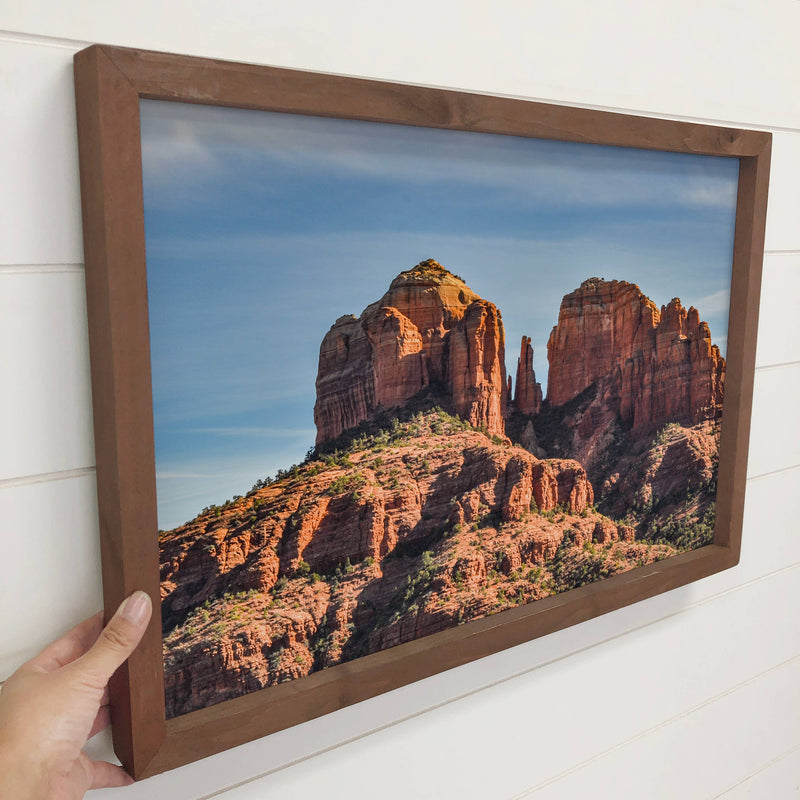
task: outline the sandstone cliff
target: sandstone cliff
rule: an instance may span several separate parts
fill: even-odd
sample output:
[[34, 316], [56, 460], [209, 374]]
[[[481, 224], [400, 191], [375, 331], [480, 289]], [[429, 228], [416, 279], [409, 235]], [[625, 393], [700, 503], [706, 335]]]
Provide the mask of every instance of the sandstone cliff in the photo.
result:
[[477, 296], [461, 279], [430, 258], [395, 278], [384, 296], [356, 316], [339, 317], [323, 340], [320, 349], [314, 417], [317, 428], [317, 444], [328, 442], [382, 410], [401, 406], [426, 387], [432, 386], [441, 394], [442, 402], [476, 427], [482, 427], [495, 434], [503, 435], [507, 388], [505, 369], [505, 336], [500, 312], [493, 304]]
[[[722, 406], [725, 364], [696, 308], [684, 309], [677, 298], [659, 310], [634, 284], [593, 278], [563, 298], [557, 324], [548, 340], [549, 374], [547, 402], [528, 425], [537, 432], [532, 442], [551, 456], [577, 459], [586, 470], [595, 491], [597, 508], [634, 529], [638, 540], [668, 542], [682, 550], [709, 544], [713, 539], [720, 421]], [[521, 420], [514, 419], [508, 427], [517, 440], [528, 446]]]
[[594, 384], [603, 401], [594, 413], [601, 416], [618, 415], [624, 424], [634, 429], [652, 429], [668, 422], [694, 424], [721, 416], [725, 363], [717, 346], [712, 344], [709, 328], [693, 307], [686, 311], [677, 297], [660, 310], [632, 283], [591, 278], [563, 299], [557, 323], [548, 341], [549, 374], [547, 400], [552, 407], [570, 402]]

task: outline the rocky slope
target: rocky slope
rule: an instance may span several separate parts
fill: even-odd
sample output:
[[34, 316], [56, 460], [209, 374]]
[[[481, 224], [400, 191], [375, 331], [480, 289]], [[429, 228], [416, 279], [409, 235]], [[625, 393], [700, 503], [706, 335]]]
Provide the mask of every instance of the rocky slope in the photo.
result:
[[323, 340], [320, 349], [314, 413], [318, 445], [329, 442], [381, 410], [399, 407], [428, 386], [435, 386], [445, 405], [472, 425], [503, 435], [506, 400], [505, 337], [501, 316], [495, 305], [477, 296], [463, 281], [430, 258], [396, 277], [385, 295], [356, 316], [339, 317]]
[[355, 439], [347, 451], [307, 461], [278, 480], [219, 507], [211, 507], [191, 522], [160, 537], [161, 569], [168, 717], [410, 640], [672, 554], [670, 545], [633, 542], [634, 530], [592, 510], [593, 490], [581, 465], [572, 460], [542, 460], [501, 438], [476, 430], [462, 420], [435, 409]]

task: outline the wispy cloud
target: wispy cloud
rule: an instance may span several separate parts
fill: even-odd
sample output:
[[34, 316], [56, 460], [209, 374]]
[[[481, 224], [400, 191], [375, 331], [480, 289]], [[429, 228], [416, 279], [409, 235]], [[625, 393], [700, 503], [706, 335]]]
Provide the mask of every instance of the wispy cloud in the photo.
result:
[[197, 433], [229, 437], [236, 437], [243, 436], [247, 437], [282, 438], [313, 438], [317, 432], [314, 428], [294, 429], [286, 429], [263, 427], [203, 427], [187, 429], [188, 433]]
[[186, 190], [186, 181], [175, 179], [190, 174], [194, 183], [213, 183], [225, 169], [241, 174], [237, 177], [261, 181], [260, 191], [270, 193], [269, 173], [278, 165], [298, 170], [302, 174], [328, 174], [411, 186], [472, 185], [504, 196], [512, 193], [527, 202], [559, 207], [569, 204], [603, 207], [646, 203], [661, 207], [677, 203], [725, 208], [735, 201], [735, 160], [492, 135], [202, 106], [143, 100], [142, 113], [144, 166], [147, 181], [161, 189]]
[[729, 310], [730, 300], [730, 290], [726, 288], [704, 296], [691, 302], [701, 313], [708, 315], [727, 314]]
[[194, 517], [202, 508], [212, 503], [221, 503], [238, 494], [245, 494], [258, 479], [275, 475], [278, 469], [287, 467], [302, 460], [306, 447], [268, 448], [260, 447], [258, 441], [246, 440], [238, 443], [235, 449], [212, 458], [201, 451], [195, 455], [165, 459], [156, 473], [158, 500], [158, 527], [164, 529], [171, 529]]
[[141, 141], [143, 166], [149, 179], [169, 188], [184, 187], [190, 190], [193, 177], [200, 175], [205, 182], [224, 168], [222, 161], [212, 145], [190, 119], [173, 116], [163, 128], [156, 121], [154, 126], [158, 132], [148, 130], [160, 116], [157, 111], [148, 115], [148, 108], [169, 105], [153, 101], [142, 101], [145, 105], [142, 115], [143, 134]]
[[215, 474], [184, 472], [177, 472], [163, 471], [156, 471], [156, 480], [183, 480], [206, 479], [217, 479], [219, 476]]

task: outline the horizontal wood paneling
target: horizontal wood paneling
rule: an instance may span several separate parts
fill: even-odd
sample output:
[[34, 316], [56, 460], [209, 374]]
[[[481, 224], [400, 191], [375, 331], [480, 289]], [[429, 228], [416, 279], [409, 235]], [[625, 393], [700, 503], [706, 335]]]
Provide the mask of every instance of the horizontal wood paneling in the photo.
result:
[[3, 123], [0, 130], [0, 264], [32, 264], [79, 263], [83, 262], [74, 95], [71, 63], [73, 50], [11, 42], [0, 38], [0, 106], [3, 110]]
[[[0, 264], [80, 263], [83, 259], [72, 75], [72, 55], [79, 47], [50, 47], [32, 42], [9, 41], [0, 34], [0, 72], [5, 78], [0, 84], [0, 101], [15, 124], [0, 127], [0, 169], [4, 177], [4, 190], [0, 195]], [[774, 136], [766, 242], [767, 250], [800, 250], [800, 229], [797, 225], [795, 211], [800, 183], [800, 133], [778, 133]], [[242, 60], [244, 56], [233, 54], [230, 58]], [[37, 220], [39, 224], [31, 225], [28, 220]], [[634, 112], [643, 110], [633, 106]]]
[[[642, 736], [580, 768], [548, 786], [522, 793], [513, 799], [550, 800], [572, 800], [583, 797], [610, 797], [631, 798], [646, 797], [650, 800], [706, 800], [717, 797], [734, 782], [744, 779], [772, 757], [774, 753], [800, 744], [800, 727], [796, 724], [800, 711], [800, 655], [790, 662], [774, 668], [727, 693], [720, 695], [690, 713], [671, 720]], [[764, 800], [779, 800], [790, 796], [773, 790], [757, 796]]]
[[333, 6], [320, 0], [297, 4], [245, 0], [229, 5], [220, 0], [183, 0], [138, 6], [136, 14], [123, 14], [115, 4], [91, 3], [69, 4], [48, 0], [35, 4], [14, 3], [3, 10], [1, 26], [7, 30], [166, 51], [443, 86], [648, 111], [784, 126], [800, 127], [800, 108], [790, 100], [784, 84], [800, 69], [794, 35], [800, 26], [800, 5], [786, 0], [764, 0], [755, 14], [752, 5], [721, 0], [677, 0], [656, 11], [648, 4], [618, 1], [619, 9], [583, 0], [571, 0], [546, 6], [503, 0], [490, 4], [429, 3], [424, 0], [407, 0], [399, 13], [388, 13], [383, 5], [347, 0]]
[[4, 379], [0, 399], [0, 480], [90, 466], [94, 464], [85, 287], [83, 269], [58, 272], [23, 270], [12, 272], [0, 269], [0, 371]]
[[0, 628], [3, 632], [0, 654], [0, 680], [4, 679], [51, 640], [102, 607], [102, 601], [95, 477], [91, 473], [82, 477], [4, 488], [0, 487], [0, 517], [2, 521], [3, 577], [0, 581]]
[[755, 476], [795, 466], [800, 464], [800, 425], [797, 414], [797, 398], [800, 385], [800, 364], [796, 363], [790, 366], [758, 369], [755, 378], [748, 467], [748, 476]]
[[719, 796], [725, 800], [764, 800], [768, 798], [772, 800], [785, 800], [800, 797], [800, 747], [796, 747], [787, 752], [783, 751], [760, 768], [756, 773], [740, 782]]
[[[800, 133], [783, 133], [774, 133], [773, 140], [772, 161], [773, 169], [770, 174], [770, 189], [765, 236], [765, 249], [770, 250], [800, 250], [800, 225], [798, 225], [798, 212], [800, 208]], [[800, 107], [795, 94], [791, 101], [796, 107]], [[800, 62], [795, 69], [800, 74]]]
[[800, 316], [797, 312], [796, 308], [800, 295], [800, 251], [780, 254], [766, 253], [764, 261], [756, 361], [757, 367], [792, 363], [800, 361]]

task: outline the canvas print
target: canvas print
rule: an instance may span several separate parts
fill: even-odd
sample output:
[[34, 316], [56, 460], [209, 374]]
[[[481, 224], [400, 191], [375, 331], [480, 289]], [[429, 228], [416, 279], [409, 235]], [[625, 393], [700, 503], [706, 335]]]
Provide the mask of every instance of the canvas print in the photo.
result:
[[713, 539], [738, 160], [142, 100], [142, 147], [167, 717], [173, 717], [330, 667], [709, 544]]

